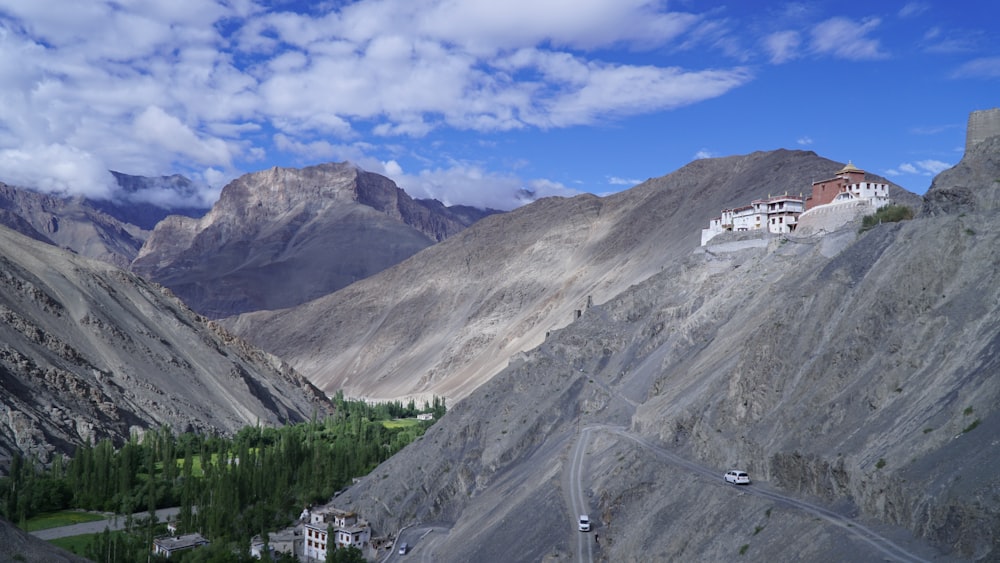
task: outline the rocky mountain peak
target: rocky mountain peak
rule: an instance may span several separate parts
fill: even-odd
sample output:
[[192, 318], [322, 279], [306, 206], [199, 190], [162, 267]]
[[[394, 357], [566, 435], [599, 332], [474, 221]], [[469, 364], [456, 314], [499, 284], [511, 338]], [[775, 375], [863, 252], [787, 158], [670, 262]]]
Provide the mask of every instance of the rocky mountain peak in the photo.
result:
[[276, 167], [243, 175], [230, 183], [223, 190], [217, 203], [209, 215], [216, 218], [239, 216], [257, 222], [270, 220], [304, 205], [314, 206], [337, 201], [357, 201], [355, 189], [358, 169], [348, 163], [329, 163], [300, 169]]
[[245, 175], [227, 185], [212, 210], [198, 221], [175, 217], [160, 222], [132, 264], [132, 269], [170, 288], [196, 310], [215, 319], [253, 310], [286, 308], [325, 295], [404, 260], [415, 253], [458, 232], [482, 215], [453, 211], [435, 202], [415, 201], [389, 179], [345, 163], [322, 164], [299, 169], [277, 167]]

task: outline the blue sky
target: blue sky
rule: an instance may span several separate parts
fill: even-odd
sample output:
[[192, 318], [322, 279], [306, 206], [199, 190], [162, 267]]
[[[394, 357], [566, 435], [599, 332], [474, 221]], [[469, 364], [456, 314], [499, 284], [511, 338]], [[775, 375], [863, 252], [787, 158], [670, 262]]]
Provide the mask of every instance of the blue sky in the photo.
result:
[[374, 0], [317, 2], [220, 0], [0, 0], [0, 181], [50, 192], [107, 197], [115, 190], [108, 169], [148, 176], [182, 173], [201, 184], [200, 202], [211, 204], [225, 183], [244, 173], [276, 166], [302, 166], [345, 159], [391, 178], [414, 197], [434, 197], [446, 203], [511, 209], [521, 188], [541, 196], [615, 192], [672, 171], [697, 158], [733, 155], [780, 148], [803, 149], [877, 173], [922, 194], [935, 174], [961, 159], [968, 113], [1000, 106], [1000, 9], [995, 2], [892, 1], [732, 2], [629, 0]]

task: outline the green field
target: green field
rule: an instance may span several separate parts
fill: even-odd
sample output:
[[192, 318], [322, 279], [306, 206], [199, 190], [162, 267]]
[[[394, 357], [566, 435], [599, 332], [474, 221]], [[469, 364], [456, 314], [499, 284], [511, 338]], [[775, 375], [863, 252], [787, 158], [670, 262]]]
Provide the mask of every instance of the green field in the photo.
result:
[[26, 525], [26, 530], [30, 532], [40, 530], [70, 525], [89, 522], [104, 520], [109, 517], [105, 514], [72, 510], [66, 510], [57, 512], [42, 514], [27, 520]]
[[416, 427], [420, 425], [421, 421], [415, 418], [404, 418], [402, 419], [395, 419], [382, 421], [383, 426], [388, 429]]
[[53, 539], [48, 542], [52, 544], [78, 555], [84, 555], [86, 547], [93, 542], [95, 537], [102, 535], [100, 534], [85, 534], [81, 535]]

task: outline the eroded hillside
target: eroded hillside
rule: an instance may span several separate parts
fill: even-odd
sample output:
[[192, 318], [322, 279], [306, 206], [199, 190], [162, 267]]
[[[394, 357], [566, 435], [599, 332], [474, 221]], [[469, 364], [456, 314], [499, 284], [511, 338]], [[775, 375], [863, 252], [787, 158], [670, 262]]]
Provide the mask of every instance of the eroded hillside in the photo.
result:
[[14, 451], [46, 463], [54, 451], [71, 454], [75, 445], [108, 437], [120, 443], [134, 431], [166, 425], [177, 431], [231, 432], [247, 425], [302, 421], [329, 408], [324, 396], [285, 363], [235, 337], [192, 311], [161, 287], [102, 262], [86, 259], [0, 226], [0, 468], [5, 468]]
[[[854, 226], [825, 237], [772, 239], [767, 245], [719, 245], [695, 251], [641, 283], [595, 305], [461, 401], [422, 438], [337, 499], [390, 533], [408, 526], [423, 533], [414, 551], [444, 562], [502, 557], [520, 561], [596, 559], [610, 561], [685, 560], [939, 560], [996, 559], [1000, 535], [1000, 449], [995, 438], [1000, 429], [997, 345], [1000, 341], [1000, 232], [995, 213], [1000, 196], [1000, 138], [980, 146], [953, 170], [940, 176], [927, 196], [925, 213], [910, 222], [881, 225], [859, 236]], [[735, 466], [749, 470], [756, 483], [738, 491], [722, 482], [721, 473]], [[587, 510], [596, 521], [593, 538], [582, 542], [573, 522], [578, 510]]]

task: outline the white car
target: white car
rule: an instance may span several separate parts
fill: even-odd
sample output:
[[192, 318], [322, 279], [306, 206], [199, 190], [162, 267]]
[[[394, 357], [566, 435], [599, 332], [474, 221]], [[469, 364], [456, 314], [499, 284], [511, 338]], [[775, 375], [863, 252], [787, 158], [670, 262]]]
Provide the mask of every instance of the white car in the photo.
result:
[[751, 483], [749, 476], [745, 471], [739, 470], [729, 470], [725, 475], [725, 481], [729, 483], [736, 484], [747, 484], [747, 485]]
[[584, 532], [590, 531], [591, 526], [590, 521], [588, 515], [579, 515], [578, 527], [579, 531]]

